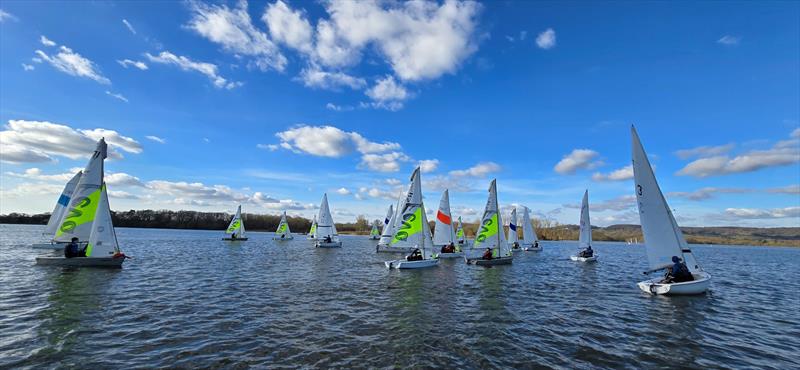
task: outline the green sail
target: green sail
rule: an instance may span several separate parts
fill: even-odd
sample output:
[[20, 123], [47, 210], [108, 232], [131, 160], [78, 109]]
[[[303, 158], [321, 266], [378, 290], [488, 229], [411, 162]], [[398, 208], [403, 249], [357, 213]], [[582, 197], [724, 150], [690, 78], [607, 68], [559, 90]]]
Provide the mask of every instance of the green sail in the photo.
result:
[[403, 220], [400, 226], [391, 240], [390, 245], [407, 240], [411, 236], [423, 231], [422, 226], [422, 208], [418, 206], [413, 213], [408, 213], [403, 215]]
[[481, 244], [482, 244], [488, 239], [498, 233], [498, 218], [497, 213], [493, 213], [491, 218], [484, 219], [483, 223], [480, 228], [478, 235], [476, 236], [473, 248], [477, 248]]

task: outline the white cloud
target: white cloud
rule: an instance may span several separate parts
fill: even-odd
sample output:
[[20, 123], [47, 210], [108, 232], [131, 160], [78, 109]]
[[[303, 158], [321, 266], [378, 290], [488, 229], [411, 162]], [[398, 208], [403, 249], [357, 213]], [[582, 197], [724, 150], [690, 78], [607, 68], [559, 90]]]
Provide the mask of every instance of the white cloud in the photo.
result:
[[389, 178], [382, 181], [384, 182], [384, 183], [391, 186], [396, 186], [402, 184], [402, 183], [399, 179], [393, 178]]
[[340, 111], [351, 111], [355, 108], [352, 106], [344, 106], [338, 105], [331, 103], [327, 103], [326, 105], [326, 109], [327, 109], [339, 112]]
[[374, 187], [370, 188], [366, 187], [361, 187], [355, 195], [356, 199], [362, 200], [368, 197], [373, 198], [377, 198], [394, 201], [400, 196], [403, 190], [396, 186], [394, 190], [384, 190]]
[[279, 146], [274, 144], [257, 144], [256, 147], [260, 149], [263, 149], [271, 151], [275, 151], [279, 149]]
[[690, 149], [684, 149], [676, 151], [675, 153], [678, 157], [682, 159], [686, 159], [696, 157], [704, 157], [720, 155], [730, 152], [735, 146], [735, 142], [723, 145], [715, 146], [702, 146]]
[[[619, 211], [630, 210], [636, 206], [636, 197], [633, 195], [625, 195], [599, 202], [590, 202], [590, 210], [599, 212], [608, 211]], [[580, 209], [582, 205], [575, 203], [577, 204], [564, 204], [563, 207], [567, 208]]]
[[133, 176], [126, 173], [107, 173], [104, 178], [105, 182], [109, 185], [113, 187], [143, 187], [146, 185], [137, 177]]
[[489, 174], [501, 171], [501, 166], [493, 162], [481, 162], [472, 167], [465, 170], [456, 170], [449, 172], [450, 176], [457, 177], [484, 177]]
[[132, 34], [136, 35], [137, 33], [133, 26], [130, 23], [130, 22], [125, 19], [122, 19], [122, 22], [126, 27]]
[[602, 162], [593, 160], [599, 155], [596, 151], [588, 149], [574, 149], [571, 153], [565, 156], [558, 162], [554, 168], [555, 171], [560, 174], [572, 174], [580, 169], [592, 169], [602, 164]]
[[166, 140], [157, 136], [149, 135], [144, 137], [150, 140], [161, 144], [165, 144], [166, 142]]
[[297, 79], [301, 80], [306, 87], [318, 88], [332, 90], [336, 90], [341, 87], [348, 87], [355, 90], [361, 89], [366, 86], [366, 82], [364, 79], [355, 77], [341, 72], [330, 72], [324, 71], [316, 67], [308, 67], [301, 71]]
[[110, 147], [109, 156], [113, 158], [118, 158], [122, 156], [114, 150], [117, 148], [132, 153], [140, 153], [142, 149], [140, 144], [131, 138], [123, 136], [115, 131], [103, 129], [85, 130], [77, 130], [68, 126], [42, 121], [10, 120], [4, 131], [0, 131], [0, 152], [4, 153], [0, 159], [5, 162], [16, 163], [24, 163], [47, 162], [54, 161], [53, 156], [60, 156], [72, 159], [86, 158], [91, 155], [100, 137], [105, 137]]
[[438, 168], [439, 164], [439, 160], [437, 159], [430, 159], [428, 160], [422, 160], [418, 162], [418, 164], [422, 173], [429, 173], [434, 171]]
[[400, 152], [390, 152], [392, 153], [380, 154], [364, 154], [358, 168], [363, 168], [374, 171], [381, 172], [395, 172], [400, 170], [400, 162], [407, 162], [411, 160], [408, 156]]
[[795, 129], [790, 133], [790, 136], [791, 138], [800, 139], [800, 127], [799, 127]]
[[281, 141], [281, 147], [300, 153], [305, 153], [317, 156], [330, 157], [340, 157], [356, 151], [362, 154], [371, 154], [400, 149], [400, 144], [389, 142], [379, 143], [370, 141], [355, 132], [347, 132], [332, 126], [311, 126], [303, 125], [275, 134]]
[[377, 81], [375, 85], [366, 91], [366, 95], [370, 97], [374, 101], [373, 104], [374, 107], [382, 108], [394, 111], [401, 109], [403, 106], [403, 101], [411, 97], [406, 89], [395, 81], [394, 77], [390, 76], [386, 76], [386, 77]]
[[56, 46], [57, 44], [57, 43], [49, 39], [43, 35], [41, 35], [40, 38], [41, 45], [42, 44], [46, 46]]
[[351, 193], [351, 191], [343, 187], [338, 189], [337, 188], [336, 193], [337, 193], [341, 195], [350, 195]]
[[725, 193], [745, 193], [753, 191], [749, 189], [733, 188], [724, 188], [707, 187], [690, 192], [671, 192], [666, 195], [676, 197], [682, 197], [690, 200], [697, 201], [705, 200], [713, 198], [716, 194]]
[[556, 32], [552, 28], [548, 28], [537, 36], [536, 43], [539, 48], [547, 50], [552, 48], [556, 46]]
[[[772, 148], [765, 150], [752, 150], [736, 156], [732, 158], [727, 155], [720, 155], [702, 158], [695, 160], [687, 165], [676, 173], [678, 175], [691, 176], [699, 178], [729, 174], [750, 172], [770, 167], [788, 165], [800, 162], [800, 138], [793, 137], [788, 140], [777, 141]], [[795, 135], [793, 131], [791, 135]]]
[[130, 193], [129, 192], [112, 190], [108, 190], [108, 195], [110, 198], [123, 199], [127, 199], [136, 200], [143, 199], [143, 197], [139, 195]]
[[277, 46], [269, 39], [265, 33], [255, 28], [248, 13], [246, 1], [240, 1], [235, 8], [229, 8], [225, 5], [211, 5], [193, 1], [189, 3], [193, 14], [187, 26], [200, 35], [215, 43], [221, 45], [223, 49], [236, 55], [251, 57], [253, 65], [263, 71], [270, 69], [283, 71], [288, 62]]
[[102, 84], [111, 84], [110, 80], [101, 74], [96, 64], [90, 60], [84, 57], [65, 46], [61, 46], [57, 54], [51, 56], [40, 50], [35, 51], [39, 58], [46, 61], [58, 70], [73, 76], [88, 78]]
[[800, 194], [800, 184], [796, 185], [791, 185], [783, 187], [777, 188], [773, 188], [766, 190], [771, 193], [786, 194]]
[[130, 66], [132, 66], [141, 70], [146, 70], [149, 68], [148, 67], [144, 62], [131, 60], [129, 59], [125, 59], [121, 60], [117, 60], [117, 61], [122, 67], [127, 68]]
[[724, 35], [719, 40], [718, 38], [717, 43], [722, 44], [728, 46], [733, 46], [738, 44], [741, 38], [729, 35]]
[[592, 179], [595, 181], [619, 181], [628, 180], [632, 179], [634, 175], [632, 165], [629, 165], [622, 168], [613, 171], [607, 174], [597, 172], [592, 175]]
[[32, 65], [27, 64], [23, 63], [21, 64], [22, 66], [24, 71], [31, 71], [35, 69], [36, 68]]
[[741, 219], [765, 219], [788, 218], [800, 218], [800, 207], [785, 207], [787, 208], [767, 209], [735, 208], [727, 208], [725, 211], [725, 215]]
[[262, 17], [262, 21], [267, 24], [271, 37], [276, 41], [303, 52], [308, 53], [312, 52], [313, 45], [312, 44], [313, 28], [302, 12], [293, 10], [286, 5], [283, 1], [279, 0], [274, 3], [268, 5], [265, 12]]
[[0, 9], [0, 23], [2, 23], [6, 21], [7, 20], [17, 21], [19, 19], [18, 18], [10, 13], [7, 12], [2, 9]]
[[67, 172], [59, 174], [52, 174], [48, 175], [42, 173], [41, 169], [35, 167], [26, 169], [23, 173], [6, 172], [5, 174], [9, 176], [21, 178], [25, 178], [34, 180], [52, 182], [61, 183], [65, 183], [69, 181], [76, 173], [83, 169], [73, 169]]
[[154, 180], [147, 182], [146, 186], [156, 194], [185, 197], [207, 201], [235, 201], [239, 202], [247, 200], [251, 198], [245, 194], [235, 191], [228, 186], [220, 185], [207, 186], [199, 182], [189, 183], [181, 181], [176, 182], [161, 180]]
[[219, 88], [232, 89], [241, 86], [242, 82], [229, 81], [218, 74], [218, 68], [215, 64], [203, 62], [194, 61], [184, 56], [178, 56], [168, 51], [164, 51], [155, 56], [145, 52], [145, 56], [152, 62], [164, 64], [169, 64], [177, 66], [185, 71], [195, 71], [203, 74], [210, 79], [215, 87]]
[[107, 90], [105, 91], [106, 95], [107, 95], [119, 100], [127, 103], [129, 102], [128, 99], [121, 94], [119, 93], [113, 93], [110, 91]]

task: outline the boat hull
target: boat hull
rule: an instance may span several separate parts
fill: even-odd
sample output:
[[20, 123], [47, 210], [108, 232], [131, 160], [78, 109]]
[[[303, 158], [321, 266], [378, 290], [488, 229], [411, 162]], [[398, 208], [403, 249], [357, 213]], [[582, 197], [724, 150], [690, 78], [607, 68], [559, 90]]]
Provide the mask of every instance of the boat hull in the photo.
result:
[[404, 259], [401, 260], [385, 261], [385, 266], [390, 269], [394, 268], [397, 269], [418, 269], [425, 268], [434, 267], [438, 265], [439, 261], [438, 259], [430, 259], [415, 261], [407, 261]]
[[592, 257], [582, 257], [573, 255], [570, 258], [572, 261], [588, 263], [592, 262], [596, 262], [598, 257], [597, 255], [593, 255]]
[[541, 245], [538, 247], [531, 247], [533, 246], [527, 247], [525, 247], [524, 246], [523, 251], [542, 251], [543, 249]]
[[235, 238], [237, 239], [229, 238], [222, 238], [223, 241], [246, 241], [249, 239], [247, 238]]
[[283, 238], [278, 237], [274, 237], [271, 239], [279, 241], [284, 240], [292, 240], [295, 238], [291, 237]]
[[654, 295], [693, 295], [702, 294], [706, 292], [710, 286], [711, 276], [705, 272], [694, 273], [695, 281], [669, 284], [660, 284], [661, 278], [656, 278], [640, 282], [637, 284], [640, 289], [645, 292]]
[[116, 268], [120, 268], [126, 258], [124, 257], [113, 258], [109, 257], [77, 257], [73, 258], [57, 257], [51, 257], [36, 257], [36, 265], [49, 266], [76, 267], [95, 267]]
[[476, 259], [468, 259], [470, 258], [465, 259], [467, 264], [470, 264], [478, 266], [486, 266], [505, 265], [513, 263], [513, 257], [498, 257], [500, 258], [495, 258], [488, 260], [480, 258]]
[[440, 253], [438, 254], [438, 258], [443, 259], [460, 258], [463, 258], [464, 256], [464, 252], [455, 252], [453, 253]]
[[378, 240], [381, 238], [379, 237], [370, 237], [369, 240]]
[[407, 248], [400, 248], [381, 245], [377, 245], [379, 246], [376, 246], [376, 252], [379, 253], [411, 253], [414, 249], [413, 247]]
[[316, 241], [314, 246], [317, 248], [338, 248], [342, 247], [342, 243], [341, 241], [333, 242], [328, 243], [320, 241]]
[[63, 250], [67, 243], [36, 243], [31, 245], [31, 248], [36, 249], [57, 250]]

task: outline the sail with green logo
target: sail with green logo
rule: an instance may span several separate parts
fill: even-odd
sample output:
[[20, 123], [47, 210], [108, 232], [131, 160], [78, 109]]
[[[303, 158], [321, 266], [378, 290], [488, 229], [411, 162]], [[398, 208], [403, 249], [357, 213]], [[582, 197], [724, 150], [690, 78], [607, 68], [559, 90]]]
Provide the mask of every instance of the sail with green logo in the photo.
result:
[[285, 211], [284, 211], [281, 218], [273, 239], [278, 240], [290, 240], [294, 238], [290, 231]]
[[105, 182], [101, 189], [96, 217], [93, 225], [85, 252], [86, 257], [110, 257], [120, 252], [116, 235], [111, 216], [107, 192]]
[[380, 238], [381, 234], [381, 233], [378, 227], [378, 223], [374, 221], [370, 232], [370, 240], [377, 240]]
[[507, 242], [503, 228], [502, 218], [499, 211], [496, 186], [496, 180], [492, 180], [489, 189], [489, 194], [484, 212], [482, 216], [472, 248], [472, 252], [470, 258], [480, 257], [480, 252], [490, 248], [493, 259], [500, 259], [511, 258], [511, 251]]
[[411, 177], [411, 183], [402, 208], [398, 210], [398, 216], [396, 222], [396, 226], [389, 245], [394, 248], [415, 249], [419, 248], [424, 259], [429, 259], [436, 258], [437, 253], [433, 245], [432, 236], [423, 203], [423, 199], [421, 191], [420, 168], [417, 167]]
[[68, 206], [62, 216], [56, 231], [54, 240], [58, 242], [70, 242], [72, 238], [76, 237], [80, 243], [87, 243], [92, 229], [92, 224], [95, 219], [100, 199], [104, 175], [104, 160], [107, 156], [107, 144], [102, 138], [98, 143], [96, 148], [76, 186]]
[[244, 224], [241, 213], [241, 205], [239, 205], [237, 209], [236, 213], [230, 223], [225, 232], [225, 237], [224, 235], [223, 240], [247, 240]]
[[461, 217], [459, 215], [456, 233], [456, 241], [458, 244], [462, 244], [466, 243], [466, 239], [464, 231]]
[[317, 220], [316, 215], [314, 215], [313, 220], [311, 226], [307, 235], [307, 239], [314, 239], [316, 238]]

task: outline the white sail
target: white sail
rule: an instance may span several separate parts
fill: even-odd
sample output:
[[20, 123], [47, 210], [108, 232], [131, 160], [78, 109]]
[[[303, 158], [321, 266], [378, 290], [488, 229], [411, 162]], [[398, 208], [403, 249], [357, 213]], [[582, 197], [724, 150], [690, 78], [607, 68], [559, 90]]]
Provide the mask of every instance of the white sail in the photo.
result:
[[430, 229], [428, 225], [421, 192], [420, 168], [417, 167], [411, 177], [411, 183], [402, 208], [398, 210], [397, 223], [398, 227], [395, 229], [391, 240], [388, 246], [400, 248], [420, 248], [424, 258], [427, 259], [434, 258], [436, 254], [431, 237]]
[[635, 191], [648, 261], [651, 269], [661, 268], [672, 264], [671, 257], [676, 256], [681, 257], [691, 272], [702, 271], [688, 246], [680, 229], [677, 224], [658, 184], [646, 154], [634, 127], [631, 128], [632, 142], [632, 156], [635, 185]]
[[391, 203], [385, 217], [383, 226], [381, 230], [381, 236], [387, 235], [388, 230], [390, 226], [390, 223], [394, 215], [394, 211], [393, 206]]
[[74, 191], [79, 183], [82, 173], [83, 172], [79, 170], [65, 186], [57, 202], [45, 228], [43, 234], [51, 238], [54, 238], [60, 222], [68, 207]]
[[378, 222], [377, 219], [374, 223], [373, 221], [372, 227], [369, 234], [371, 238], [379, 238], [381, 234], [380, 230], [378, 226]]
[[235, 214], [228, 227], [225, 232], [226, 235], [230, 235], [235, 234], [237, 238], [245, 238], [245, 233], [244, 222], [241, 215], [241, 205], [239, 205]]
[[103, 184], [100, 195], [95, 218], [92, 226], [86, 249], [86, 257], [111, 257], [119, 252], [119, 248], [117, 239], [111, 216], [107, 192], [105, 184]]
[[537, 240], [538, 242], [538, 237], [533, 227], [530, 219], [529, 210], [527, 207], [523, 207], [523, 218], [522, 222], [523, 238], [523, 243], [533, 245]]
[[[397, 206], [391, 213], [389, 220], [389, 222], [385, 224], [384, 229], [378, 243], [379, 246], [389, 246], [389, 245], [394, 234], [395, 227], [397, 218], [397, 214], [400, 210], [400, 204], [405, 200], [403, 195], [399, 200], [398, 198]], [[392, 208], [390, 205], [390, 211]]]
[[588, 194], [588, 190], [586, 190], [583, 197], [581, 209], [580, 219], [579, 242], [579, 248], [585, 248], [592, 244], [592, 233], [589, 213]]
[[475, 240], [472, 246], [472, 250], [489, 248], [493, 250], [494, 257], [504, 257], [510, 255], [510, 251], [503, 230], [503, 225], [501, 216], [498, 207], [496, 187], [496, 178], [491, 183], [489, 189], [489, 194], [484, 212], [482, 216]]
[[511, 214], [509, 223], [508, 238], [508, 243], [513, 244], [519, 241], [518, 237], [517, 224], [517, 212], [515, 207]]
[[291, 232], [288, 223], [286, 215], [286, 214], [285, 210], [282, 215], [278, 226], [275, 233], [278, 237], [282, 236], [287, 237], [291, 237]]
[[433, 244], [437, 246], [448, 245], [451, 243], [455, 243], [455, 232], [452, 221], [449, 200], [449, 192], [446, 188], [442, 195], [436, 217], [433, 238]]
[[458, 243], [462, 243], [466, 241], [466, 237], [464, 231], [462, 221], [460, 216], [459, 216], [458, 220], [458, 224], [455, 234], [456, 232], [456, 240]]
[[88, 242], [100, 198], [104, 175], [104, 160], [107, 156], [107, 145], [104, 139], [100, 139], [94, 152], [82, 174], [76, 186], [68, 208], [64, 212], [56, 231], [54, 241], [69, 242], [73, 237], [77, 237], [80, 242]]
[[315, 238], [316, 231], [317, 225], [317, 218], [315, 214], [313, 218], [312, 224], [308, 233], [308, 236], [312, 238]]
[[337, 242], [339, 239], [332, 216], [330, 212], [327, 195], [324, 193], [318, 216], [318, 222], [316, 232], [317, 239], [322, 239], [329, 236], [333, 242]]

